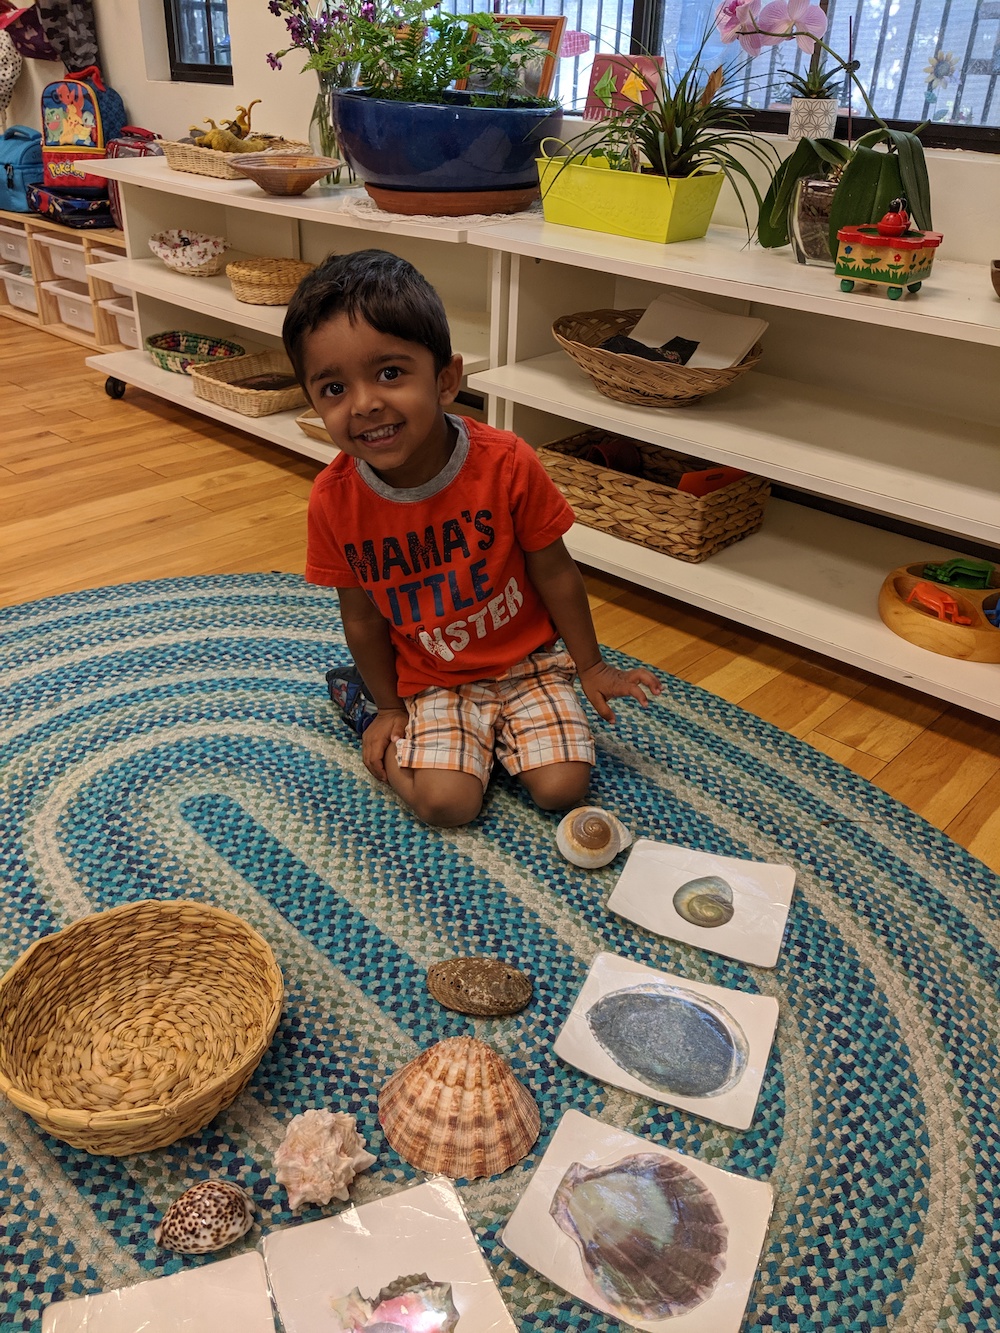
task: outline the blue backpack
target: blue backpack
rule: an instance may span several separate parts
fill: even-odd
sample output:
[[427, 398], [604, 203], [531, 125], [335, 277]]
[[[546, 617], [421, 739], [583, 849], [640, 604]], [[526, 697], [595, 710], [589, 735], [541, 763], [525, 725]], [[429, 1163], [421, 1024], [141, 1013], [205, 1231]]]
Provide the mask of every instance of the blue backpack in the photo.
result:
[[9, 128], [0, 138], [0, 210], [19, 212], [30, 211], [26, 196], [26, 186], [40, 181], [42, 177], [42, 159], [41, 134], [30, 126], [16, 125]]
[[121, 97], [116, 91], [106, 86], [97, 67], [89, 67], [47, 85], [41, 95], [43, 146], [44, 186], [106, 188], [105, 178], [88, 174], [84, 163], [88, 159], [96, 161], [105, 157], [107, 144], [120, 135], [127, 118]]

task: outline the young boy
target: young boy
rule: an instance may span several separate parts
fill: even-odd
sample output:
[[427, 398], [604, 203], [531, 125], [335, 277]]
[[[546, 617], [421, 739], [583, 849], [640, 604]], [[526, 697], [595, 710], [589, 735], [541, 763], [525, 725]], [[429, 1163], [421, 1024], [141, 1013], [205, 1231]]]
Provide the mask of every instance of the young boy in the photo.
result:
[[[282, 336], [299, 380], [340, 452], [314, 483], [308, 510], [307, 581], [337, 588], [348, 647], [378, 711], [363, 731], [363, 762], [376, 777], [389, 783], [425, 823], [453, 827], [472, 821], [480, 811], [495, 752], [542, 809], [564, 809], [584, 801], [595, 756], [589, 726], [572, 682], [575, 673], [598, 715], [613, 722], [610, 698], [630, 696], [647, 703], [644, 687], [658, 694], [659, 682], [646, 668], [624, 671], [602, 661], [581, 575], [561, 541], [574, 515], [529, 446], [513, 434], [445, 413], [461, 386], [462, 358], [453, 354], [445, 311], [434, 289], [410, 264], [386, 251], [370, 250], [329, 258], [302, 282], [288, 308]], [[560, 636], [568, 652], [554, 650]]]

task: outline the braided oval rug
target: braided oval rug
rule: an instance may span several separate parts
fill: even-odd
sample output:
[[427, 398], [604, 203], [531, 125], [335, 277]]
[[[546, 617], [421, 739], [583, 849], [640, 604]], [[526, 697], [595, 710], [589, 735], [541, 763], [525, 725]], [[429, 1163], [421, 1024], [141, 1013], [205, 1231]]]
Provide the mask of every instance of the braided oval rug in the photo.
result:
[[[199, 1135], [141, 1157], [95, 1158], [48, 1137], [3, 1101], [1, 1328], [33, 1329], [49, 1300], [114, 1288], [213, 1260], [158, 1251], [151, 1234], [166, 1205], [194, 1180], [218, 1173], [251, 1191], [260, 1223], [242, 1244], [296, 1221], [271, 1173], [271, 1158], [290, 1116], [311, 1106], [351, 1110], [377, 1163], [351, 1189], [357, 1204], [389, 1192], [418, 1175], [386, 1145], [376, 1118], [376, 1092], [389, 1074], [440, 1037], [474, 1032], [508, 1057], [541, 1106], [542, 1134], [534, 1154], [503, 1176], [459, 1186], [466, 1209], [516, 1323], [524, 1330], [600, 1330], [610, 1323], [543, 1281], [502, 1246], [498, 1236], [564, 1109], [573, 1108], [738, 1173], [772, 1181], [776, 1204], [743, 1328], [846, 1333], [866, 1329], [995, 1331], [1000, 1325], [1000, 1132], [997, 1127], [1000, 942], [998, 879], [955, 844], [863, 779], [748, 713], [670, 676], [649, 711], [623, 701], [615, 729], [594, 720], [600, 755], [591, 797], [624, 818], [634, 833], [725, 855], [791, 863], [798, 881], [778, 968], [764, 971], [661, 939], [609, 914], [604, 905], [621, 865], [584, 873], [565, 863], [554, 846], [555, 816], [537, 812], [505, 776], [494, 782], [482, 817], [462, 831], [423, 828], [362, 766], [359, 744], [327, 702], [323, 671], [344, 657], [335, 596], [285, 574], [166, 580], [67, 595], [0, 612], [0, 792], [3, 967], [32, 942], [89, 912], [148, 897], [197, 897], [239, 914], [269, 940], [286, 979], [286, 1006], [276, 1037], [246, 1092]], [[752, 1129], [738, 1132], [598, 1083], [555, 1058], [550, 1048], [594, 955], [605, 949], [693, 979], [775, 995], [782, 1015]], [[424, 969], [437, 959], [470, 952], [493, 953], [527, 969], [537, 983], [534, 1002], [515, 1018], [476, 1021], [442, 1010], [424, 990]]]

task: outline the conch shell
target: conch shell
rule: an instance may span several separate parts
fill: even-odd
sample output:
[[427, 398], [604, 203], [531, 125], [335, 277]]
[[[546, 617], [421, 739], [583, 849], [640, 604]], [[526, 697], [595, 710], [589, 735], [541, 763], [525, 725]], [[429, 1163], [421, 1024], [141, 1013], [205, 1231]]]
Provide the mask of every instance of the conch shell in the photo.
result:
[[241, 1188], [227, 1181], [208, 1179], [195, 1184], [176, 1199], [168, 1208], [154, 1234], [155, 1244], [183, 1253], [200, 1254], [223, 1248], [245, 1235], [253, 1225], [254, 1211], [249, 1197]]
[[575, 865], [589, 869], [598, 868], [607, 864], [633, 841], [631, 834], [617, 818], [603, 809], [588, 806], [578, 808], [568, 813], [559, 824], [556, 834], [557, 846], [565, 858]]
[[289, 1209], [296, 1210], [308, 1203], [326, 1205], [333, 1199], [348, 1200], [348, 1186], [356, 1176], [377, 1161], [374, 1155], [366, 1151], [363, 1139], [357, 1131], [355, 1117], [348, 1113], [334, 1113], [327, 1110], [311, 1109], [293, 1117], [274, 1156], [275, 1178], [287, 1188]]
[[533, 1096], [517, 1079], [507, 1062], [486, 1044], [472, 1037], [461, 1036], [442, 1040], [392, 1075], [379, 1093], [379, 1119], [390, 1144], [405, 1161], [427, 1172], [468, 1179], [500, 1174], [528, 1154], [540, 1131], [540, 1114]]

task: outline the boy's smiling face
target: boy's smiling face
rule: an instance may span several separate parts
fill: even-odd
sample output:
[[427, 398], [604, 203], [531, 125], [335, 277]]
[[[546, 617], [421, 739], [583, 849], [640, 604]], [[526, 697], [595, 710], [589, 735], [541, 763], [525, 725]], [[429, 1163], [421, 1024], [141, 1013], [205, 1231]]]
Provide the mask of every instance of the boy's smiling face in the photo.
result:
[[391, 487], [408, 488], [422, 485], [440, 473], [451, 454], [453, 442], [443, 409], [453, 401], [461, 382], [462, 362], [458, 355], [439, 373], [430, 350], [421, 344], [377, 331], [361, 317], [354, 320], [340, 312], [309, 333], [303, 342], [305, 390], [338, 449], [369, 464]]

